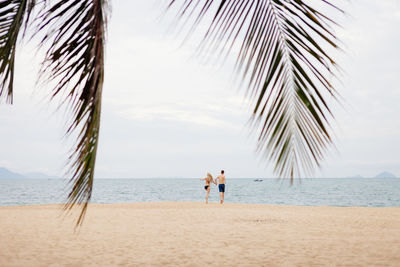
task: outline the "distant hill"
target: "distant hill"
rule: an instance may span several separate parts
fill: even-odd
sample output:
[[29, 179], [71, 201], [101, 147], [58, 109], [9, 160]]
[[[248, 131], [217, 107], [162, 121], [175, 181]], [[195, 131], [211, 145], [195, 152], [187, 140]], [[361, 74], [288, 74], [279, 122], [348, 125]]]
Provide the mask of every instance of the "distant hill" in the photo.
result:
[[13, 179], [28, 178], [32, 178], [49, 179], [56, 178], [58, 177], [50, 176], [49, 175], [39, 172], [32, 172], [24, 174], [16, 173], [11, 171], [6, 168], [0, 167], [0, 179]]
[[20, 174], [16, 173], [13, 172], [5, 168], [1, 167], [0, 168], [0, 178], [7, 178], [11, 179], [18, 178], [24, 178], [24, 176]]
[[374, 178], [398, 178], [393, 174], [389, 172], [385, 171], [375, 176]]

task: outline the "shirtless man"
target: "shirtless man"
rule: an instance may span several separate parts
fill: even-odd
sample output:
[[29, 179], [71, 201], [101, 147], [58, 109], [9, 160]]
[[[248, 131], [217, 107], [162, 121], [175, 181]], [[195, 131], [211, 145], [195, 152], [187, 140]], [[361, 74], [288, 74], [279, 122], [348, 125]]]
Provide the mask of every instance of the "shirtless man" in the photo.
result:
[[220, 195], [220, 204], [223, 204], [224, 200], [224, 196], [225, 188], [226, 179], [224, 174], [224, 170], [221, 170], [221, 175], [220, 175], [214, 180], [217, 181], [218, 179], [219, 186], [218, 184]]

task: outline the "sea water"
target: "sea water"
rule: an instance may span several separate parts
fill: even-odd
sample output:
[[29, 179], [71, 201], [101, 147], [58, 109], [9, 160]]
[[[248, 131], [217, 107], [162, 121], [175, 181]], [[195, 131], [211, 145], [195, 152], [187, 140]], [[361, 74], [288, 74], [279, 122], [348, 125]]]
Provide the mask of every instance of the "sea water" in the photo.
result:
[[[225, 201], [232, 203], [257, 203], [279, 205], [326, 206], [360, 206], [379, 207], [400, 206], [400, 179], [370, 179], [364, 178], [346, 179], [340, 178], [322, 179], [302, 179], [300, 183], [295, 181], [293, 186], [287, 180], [267, 179], [258, 182], [253, 179], [228, 179], [226, 184]], [[166, 179], [95, 179], [91, 203], [98, 203], [152, 202], [157, 201], [204, 201], [205, 195], [204, 182], [194, 178]], [[63, 203], [66, 199], [70, 188], [66, 180], [58, 179], [0, 179], [0, 206], [44, 204]], [[217, 186], [212, 185], [209, 200], [211, 202], [218, 202], [219, 195]]]

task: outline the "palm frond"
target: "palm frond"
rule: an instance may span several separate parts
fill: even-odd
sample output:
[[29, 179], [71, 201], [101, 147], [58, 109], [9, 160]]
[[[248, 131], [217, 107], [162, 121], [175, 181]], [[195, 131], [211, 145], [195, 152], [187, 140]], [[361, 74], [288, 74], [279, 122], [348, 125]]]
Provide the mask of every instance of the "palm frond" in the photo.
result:
[[65, 208], [70, 209], [76, 204], [82, 205], [82, 211], [76, 224], [82, 223], [92, 191], [100, 124], [101, 102], [104, 74], [104, 51], [106, 19], [106, 0], [63, 0], [49, 6], [40, 16], [40, 26], [38, 30], [49, 29], [41, 41], [41, 45], [51, 44], [47, 52], [41, 73], [43, 79], [57, 82], [53, 90], [53, 97], [67, 93], [63, 102], [67, 104], [73, 115], [73, 119], [67, 131], [68, 134], [78, 130], [78, 139], [75, 148], [69, 158], [71, 165], [71, 188]]
[[[336, 23], [323, 13], [301, 0], [185, 0], [178, 12], [177, 18], [185, 18], [187, 14], [197, 14], [189, 32], [191, 33], [214, 5], [216, 10], [211, 23], [199, 47], [200, 52], [207, 50], [213, 53], [228, 54], [237, 42], [241, 42], [237, 60], [236, 69], [242, 80], [247, 82], [248, 94], [254, 104], [253, 108], [252, 127], [259, 130], [258, 151], [264, 153], [274, 164], [274, 171], [281, 177], [290, 177], [293, 184], [293, 178], [312, 173], [323, 159], [327, 148], [332, 143], [328, 116], [332, 116], [326, 97], [337, 99], [337, 93], [327, 77], [334, 77], [337, 66], [325, 47], [338, 49], [337, 39], [331, 27]], [[327, 7], [344, 12], [329, 1], [321, 0]], [[179, 0], [170, 0], [169, 7], [175, 4]]]
[[14, 76], [15, 60], [16, 46], [20, 31], [23, 24], [28, 25], [31, 13], [36, 2], [35, 0], [9, 0], [5, 1], [0, 1], [0, 99], [5, 96], [6, 102], [13, 103], [13, 86]]

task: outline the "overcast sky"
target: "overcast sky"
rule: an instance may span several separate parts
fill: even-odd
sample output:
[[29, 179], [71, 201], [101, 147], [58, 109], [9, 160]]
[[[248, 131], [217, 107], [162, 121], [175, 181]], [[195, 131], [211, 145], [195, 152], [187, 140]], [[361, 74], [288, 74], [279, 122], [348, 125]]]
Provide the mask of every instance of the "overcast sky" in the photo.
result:
[[[251, 114], [248, 103], [243, 99], [243, 92], [231, 84], [230, 77], [232, 67], [229, 63], [221, 67], [203, 64], [199, 58], [192, 57], [195, 43], [191, 41], [180, 47], [182, 36], [175, 38], [168, 29], [170, 24], [168, 18], [159, 19], [163, 12], [157, 1], [137, 0], [133, 1], [112, 1], [112, 13], [108, 27], [108, 39], [106, 51], [106, 75], [104, 88], [100, 143], [95, 177], [103, 178], [192, 177], [201, 177], [208, 171], [215, 174], [225, 168], [228, 177], [274, 177], [267, 161], [255, 153], [255, 136], [250, 135], [246, 124]], [[336, 119], [333, 125], [335, 136], [335, 148], [330, 149], [321, 169], [315, 173], [319, 177], [343, 177], [357, 175], [371, 177], [385, 170], [400, 176], [400, 87], [400, 30], [400, 2], [396, 0], [354, 0], [349, 3], [344, 0], [342, 5], [349, 14], [345, 17], [336, 15], [343, 28], [336, 29], [346, 52], [336, 56], [345, 72], [335, 84], [344, 100], [340, 106], [331, 100]], [[0, 166], [22, 173], [39, 171], [52, 175], [62, 175], [72, 140], [63, 138], [65, 127], [65, 117], [62, 111], [55, 111], [56, 104], [48, 104], [49, 88], [35, 86], [36, 76], [42, 52], [36, 53], [35, 45], [25, 43], [19, 46], [16, 67], [14, 106], [0, 104]]]

